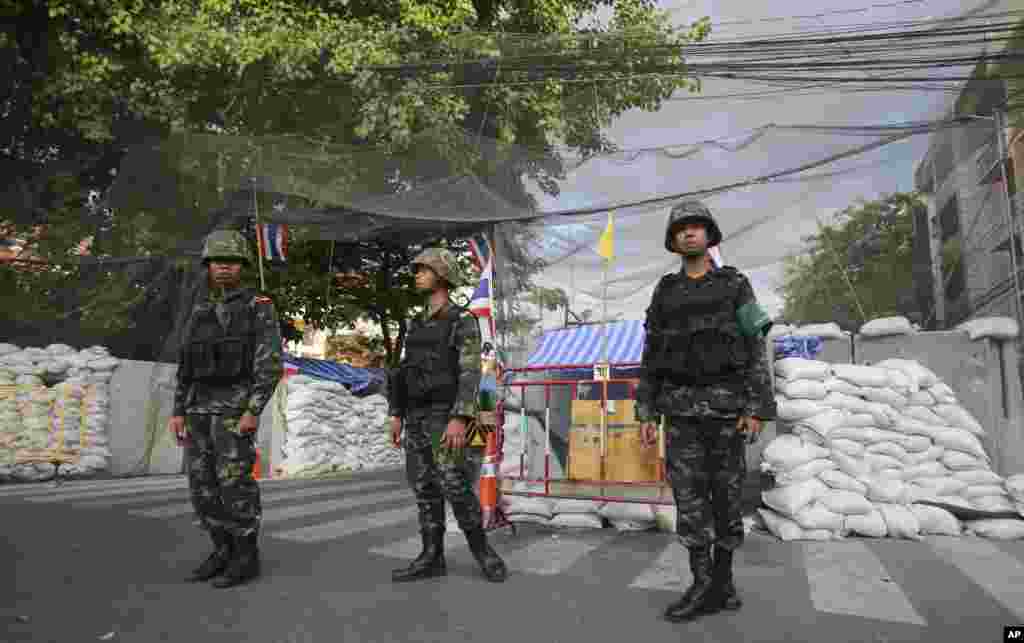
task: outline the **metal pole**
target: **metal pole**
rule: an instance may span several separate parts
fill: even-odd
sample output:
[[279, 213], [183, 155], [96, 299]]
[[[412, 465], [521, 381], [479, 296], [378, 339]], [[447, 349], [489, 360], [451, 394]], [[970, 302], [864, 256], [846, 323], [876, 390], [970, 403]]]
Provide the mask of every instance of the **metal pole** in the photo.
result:
[[257, 194], [256, 193], [256, 182], [254, 177], [250, 179], [252, 189], [255, 221], [256, 219], [257, 239], [263, 242], [258, 244], [258, 261], [261, 290], [266, 292], [263, 261], [263, 247], [268, 241], [264, 236], [260, 223]]
[[999, 163], [1003, 187], [1002, 191], [1005, 203], [1006, 216], [1009, 234], [1009, 247], [1014, 288], [1014, 307], [1018, 325], [1022, 325], [1021, 314], [1021, 299], [1020, 278], [1017, 257], [1015, 221], [1013, 202], [1009, 194], [1008, 174], [1006, 168], [1009, 155], [1006, 147], [1004, 115], [1002, 111], [996, 110], [994, 114], [997, 131], [996, 136], [998, 144]]

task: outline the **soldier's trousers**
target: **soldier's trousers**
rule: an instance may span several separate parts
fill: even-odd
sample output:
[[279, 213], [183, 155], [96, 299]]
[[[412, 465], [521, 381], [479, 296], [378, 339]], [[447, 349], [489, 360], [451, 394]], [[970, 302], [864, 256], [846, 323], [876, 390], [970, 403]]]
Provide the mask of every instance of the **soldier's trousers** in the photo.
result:
[[238, 430], [239, 417], [209, 414], [185, 416], [189, 439], [185, 453], [191, 500], [201, 527], [209, 531], [223, 530], [234, 536], [239, 537], [258, 532], [262, 515], [260, 489], [252, 474], [256, 451], [255, 434], [241, 434]]
[[449, 419], [450, 404], [430, 407], [414, 408], [408, 411], [404, 421], [403, 438], [406, 457], [406, 471], [408, 480], [416, 498], [420, 530], [444, 530], [446, 522], [445, 499], [449, 502], [462, 532], [478, 531], [482, 527], [481, 508], [473, 487], [473, 463], [470, 457], [454, 458], [444, 451], [435, 453], [434, 444], [437, 436], [446, 430]]
[[672, 489], [677, 511], [676, 531], [681, 544], [686, 547], [699, 547], [713, 544], [733, 551], [742, 544], [744, 537], [741, 499], [746, 470], [744, 435], [736, 429], [737, 420], [706, 419], [670, 417], [666, 425], [666, 473]]

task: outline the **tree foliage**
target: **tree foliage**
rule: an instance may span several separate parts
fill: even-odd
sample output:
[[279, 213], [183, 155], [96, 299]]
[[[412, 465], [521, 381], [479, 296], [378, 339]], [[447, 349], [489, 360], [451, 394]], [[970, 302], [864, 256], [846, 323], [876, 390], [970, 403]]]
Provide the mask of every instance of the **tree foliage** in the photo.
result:
[[784, 301], [783, 317], [790, 323], [836, 322], [845, 330], [854, 331], [863, 323], [874, 318], [899, 315], [914, 317], [921, 313], [914, 297], [912, 244], [914, 215], [927, 207], [917, 194], [895, 193], [870, 202], [862, 200], [839, 213], [834, 223], [821, 226], [818, 233], [803, 239], [808, 244], [804, 253], [785, 259], [783, 283], [780, 292]]

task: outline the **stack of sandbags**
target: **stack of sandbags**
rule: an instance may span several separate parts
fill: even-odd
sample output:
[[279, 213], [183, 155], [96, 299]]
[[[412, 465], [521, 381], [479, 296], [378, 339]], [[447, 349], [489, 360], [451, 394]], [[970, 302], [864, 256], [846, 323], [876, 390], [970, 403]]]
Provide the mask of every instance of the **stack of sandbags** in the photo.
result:
[[297, 375], [287, 378], [286, 430], [283, 448], [284, 460], [282, 467], [287, 476], [300, 475], [310, 470], [324, 467], [347, 470], [370, 470], [400, 465], [403, 461], [403, 451], [391, 447], [386, 398], [379, 395], [357, 398], [341, 383], [303, 375]]
[[762, 469], [775, 475], [776, 487], [763, 493], [764, 509], [759, 510], [767, 528], [781, 538], [823, 539], [841, 537], [851, 533], [863, 536], [917, 538], [922, 534], [959, 535], [963, 527], [950, 511], [921, 502], [933, 503], [972, 512], [996, 513], [1014, 509], [1001, 478], [991, 471], [990, 459], [978, 438], [984, 428], [957, 402], [954, 392], [921, 364], [907, 360], [887, 360], [874, 365], [834, 364], [788, 357], [775, 363], [779, 418], [793, 424], [793, 434], [780, 436], [767, 445], [762, 456]]
[[601, 517], [609, 521], [614, 529], [620, 531], [645, 531], [655, 529], [657, 525], [657, 518], [653, 505], [645, 503], [609, 502], [602, 506], [599, 513]]
[[[580, 499], [548, 498], [536, 496], [526, 496], [503, 493], [501, 497], [501, 506], [508, 520], [514, 523], [519, 522], [546, 525], [553, 527], [566, 528], [600, 529], [604, 526], [602, 518], [608, 505], [603, 502]], [[517, 482], [510, 486], [511, 492], [524, 492], [539, 493], [543, 492], [543, 486]]]
[[876, 318], [865, 323], [859, 330], [859, 334], [865, 337], [878, 337], [912, 335], [918, 332], [919, 328], [914, 326], [907, 317], [898, 316], [893, 317]]
[[1004, 485], [1007, 493], [1013, 501], [1018, 514], [1024, 516], [1024, 474], [1016, 474], [1005, 478]]
[[[526, 468], [523, 458], [526, 452], [526, 443], [522, 429], [524, 418], [518, 413], [506, 413], [503, 430], [502, 458], [498, 476], [503, 478], [520, 476], [521, 470]], [[525, 420], [529, 428], [531, 423], [536, 425], [530, 428], [540, 429], [536, 419], [527, 416]]]

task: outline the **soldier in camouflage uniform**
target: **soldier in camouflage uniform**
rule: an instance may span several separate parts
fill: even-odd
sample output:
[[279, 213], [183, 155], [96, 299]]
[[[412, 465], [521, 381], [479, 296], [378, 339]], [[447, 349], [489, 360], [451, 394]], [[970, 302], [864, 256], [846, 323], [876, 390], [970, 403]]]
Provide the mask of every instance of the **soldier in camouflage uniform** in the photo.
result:
[[706, 251], [721, 242], [721, 233], [709, 210], [700, 201], [685, 201], [672, 208], [666, 229], [665, 248], [684, 257], [681, 272], [664, 276], [654, 291], [645, 322], [646, 334], [636, 406], [637, 420], [641, 422], [644, 442], [650, 446], [656, 442], [655, 416], [665, 415], [667, 472], [677, 509], [677, 534], [682, 545], [688, 549], [693, 582], [681, 599], [669, 605], [664, 615], [667, 620], [677, 622], [722, 609], [738, 609], [741, 605], [732, 578], [732, 555], [745, 539], [741, 511], [741, 498], [746, 469], [744, 436], [755, 442], [763, 421], [774, 419], [775, 407], [763, 338], [772, 324], [758, 305], [748, 278], [732, 267], [714, 268]]
[[413, 261], [417, 288], [430, 293], [427, 308], [422, 318], [413, 320], [405, 340], [404, 354], [400, 367], [392, 375], [389, 387], [389, 413], [394, 447], [404, 446], [408, 479], [416, 497], [423, 552], [405, 568], [394, 570], [393, 581], [400, 582], [445, 575], [444, 537], [446, 525], [445, 498], [451, 504], [454, 514], [485, 577], [492, 582], [503, 582], [507, 575], [505, 564], [489, 545], [483, 528], [480, 503], [473, 490], [473, 463], [467, 459], [467, 429], [477, 415], [480, 378], [480, 336], [475, 316], [449, 301], [449, 287], [457, 286], [454, 260], [448, 251], [428, 248]]
[[208, 532], [214, 544], [214, 551], [188, 578], [192, 581], [214, 580], [212, 585], [222, 588], [244, 583], [260, 574], [258, 541], [261, 517], [260, 489], [253, 477], [258, 421], [283, 372], [282, 341], [273, 302], [252, 290], [241, 287], [241, 268], [252, 265], [247, 242], [237, 231], [214, 231], [205, 241], [202, 258], [209, 277], [199, 294], [182, 335], [173, 412], [168, 428], [183, 446], [192, 503], [202, 528]]

